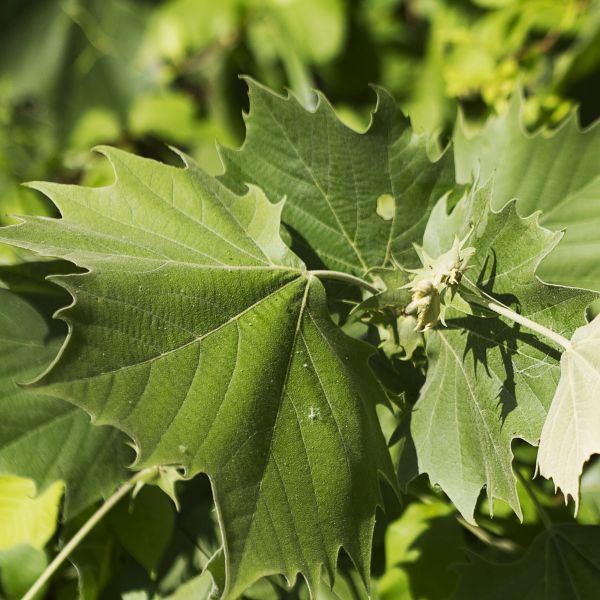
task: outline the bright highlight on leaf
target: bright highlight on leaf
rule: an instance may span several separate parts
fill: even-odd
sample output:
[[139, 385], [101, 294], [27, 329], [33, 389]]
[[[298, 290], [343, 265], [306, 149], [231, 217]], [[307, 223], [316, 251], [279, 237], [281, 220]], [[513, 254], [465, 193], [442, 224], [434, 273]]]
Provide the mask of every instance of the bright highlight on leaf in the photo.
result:
[[572, 347], [563, 353], [560, 364], [561, 376], [546, 420], [542, 431], [538, 455], [538, 465], [540, 474], [545, 477], [552, 478], [557, 488], [561, 489], [567, 500], [570, 497], [574, 499], [576, 513], [579, 503], [579, 480], [584, 464], [592, 455], [600, 452], [600, 315], [590, 323], [576, 330], [571, 340]]
[[394, 216], [395, 212], [395, 201], [394, 197], [390, 194], [383, 194], [377, 198], [377, 204], [376, 211], [379, 216], [383, 219], [387, 221], [392, 220]]
[[321, 580], [321, 568], [332, 577], [340, 546], [351, 556], [364, 580], [368, 581], [375, 508], [381, 502], [379, 476], [394, 480], [390, 459], [374, 408], [387, 400], [367, 365], [368, 347], [343, 335], [329, 319], [323, 286], [284, 245], [278, 234], [281, 205], [272, 205], [256, 187], [240, 198], [188, 161], [182, 170], [104, 147], [116, 173], [114, 185], [97, 189], [51, 184], [35, 184], [55, 201], [63, 219], [27, 218], [23, 224], [2, 230], [2, 239], [43, 254], [66, 258], [89, 272], [52, 278], [70, 291], [76, 302], [59, 314], [69, 325], [69, 337], [56, 362], [36, 385], [40, 391], [65, 397], [93, 414], [96, 422], [113, 424], [133, 437], [138, 453], [137, 468], [153, 465], [182, 465], [189, 476], [205, 471], [211, 478], [223, 534], [227, 576], [226, 598], [234, 598], [261, 575], [282, 573], [291, 581], [300, 572], [314, 591]]

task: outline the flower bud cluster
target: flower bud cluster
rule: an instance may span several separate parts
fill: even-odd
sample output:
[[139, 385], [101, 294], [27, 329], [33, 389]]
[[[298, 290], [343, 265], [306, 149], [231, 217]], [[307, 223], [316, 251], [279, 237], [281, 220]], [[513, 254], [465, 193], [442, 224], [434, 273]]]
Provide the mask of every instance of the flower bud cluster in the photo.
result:
[[406, 286], [412, 292], [412, 299], [405, 309], [406, 314], [417, 314], [417, 330], [424, 331], [433, 327], [439, 321], [445, 324], [444, 315], [447, 303], [452, 300], [467, 268], [467, 263], [476, 250], [471, 247], [463, 248], [465, 240], [461, 241], [456, 237], [452, 248], [447, 252], [434, 259], [428, 256], [426, 252], [421, 250], [420, 255], [423, 267], [409, 271], [415, 275]]

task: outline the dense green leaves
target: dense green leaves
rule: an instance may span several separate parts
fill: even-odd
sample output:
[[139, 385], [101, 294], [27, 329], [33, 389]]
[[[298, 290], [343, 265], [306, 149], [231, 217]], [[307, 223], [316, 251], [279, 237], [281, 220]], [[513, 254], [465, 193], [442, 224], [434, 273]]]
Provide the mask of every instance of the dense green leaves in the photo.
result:
[[453, 187], [453, 164], [451, 154], [446, 153], [436, 162], [431, 162], [426, 151], [426, 138], [415, 134], [389, 94], [381, 89], [377, 89], [377, 102], [368, 131], [359, 134], [342, 123], [327, 100], [322, 95], [314, 112], [308, 112], [294, 97], [284, 98], [249, 80], [251, 114], [246, 118], [247, 130], [245, 144], [238, 150], [220, 149], [227, 170], [224, 179], [229, 186], [241, 192], [245, 183], [256, 184], [262, 188], [273, 203], [286, 198], [282, 219], [291, 228], [299, 253], [330, 268], [360, 274], [374, 267], [389, 264], [393, 256], [408, 266], [417, 261], [411, 244], [421, 240], [429, 212], [437, 200]]
[[60, 479], [66, 486], [64, 514], [68, 518], [99, 498], [110, 493], [126, 476], [124, 466], [132, 459], [123, 441], [123, 437], [117, 430], [107, 427], [93, 427], [84, 411], [56, 397], [44, 396], [22, 387], [22, 383], [30, 381], [47, 367], [56, 354], [64, 336], [53, 336], [45, 317], [24, 299], [9, 290], [0, 290], [0, 351], [3, 358], [0, 368], [0, 473], [8, 473], [33, 478], [41, 492]]
[[[454, 310], [446, 313], [447, 328], [438, 327], [427, 338], [428, 373], [418, 401], [406, 424], [407, 438], [401, 461], [401, 479], [408, 479], [418, 473], [428, 473], [431, 481], [440, 485], [467, 519], [472, 519], [481, 488], [485, 486], [492, 510], [494, 498], [505, 500], [517, 514], [521, 514], [512, 467], [511, 442], [517, 437], [536, 445], [558, 381], [560, 348], [518, 325], [487, 314], [467, 314]], [[515, 213], [514, 202], [497, 213], [489, 209], [489, 188], [483, 188], [462, 200], [455, 210], [460, 217], [446, 216], [444, 202], [430, 222], [425, 240], [445, 240], [454, 232], [460, 239], [471, 232], [465, 244], [476, 248], [462, 286], [514, 309], [545, 326], [568, 335], [584, 322], [584, 309], [595, 297], [593, 293], [545, 285], [535, 278], [536, 266], [556, 244], [560, 236], [539, 227], [536, 216], [524, 220]], [[424, 249], [436, 255], [428, 242]]]
[[[458, 586], [458, 599], [596, 597], [600, 583], [593, 529], [576, 529], [572, 524], [598, 524], [598, 412], [595, 407], [596, 331], [584, 322], [583, 309], [592, 296], [539, 281], [600, 289], [597, 204], [600, 196], [598, 125], [584, 131], [599, 115], [600, 0], [219, 0], [3, 0], [0, 6], [0, 235], [12, 239], [1, 247], [0, 296], [0, 484], [10, 501], [11, 481], [22, 484], [20, 509], [4, 511], [0, 520], [0, 597], [16, 600], [131, 470], [159, 463], [162, 479], [121, 499], [55, 572], [38, 597], [82, 600], [243, 597], [247, 600], [385, 600], [449, 600]], [[222, 173], [222, 186], [193, 166], [182, 170], [108, 151], [111, 160], [88, 149], [101, 142], [178, 167], [179, 158], [166, 145], [177, 144], [208, 173]], [[40, 185], [60, 206], [21, 182], [43, 180], [95, 187], [112, 183], [116, 164], [117, 182], [103, 189]], [[395, 483], [390, 454], [407, 492], [400, 505], [392, 489], [379, 490], [381, 473]], [[564, 500], [576, 495], [579, 474], [585, 461], [577, 516]], [[538, 210], [541, 225], [566, 232], [561, 242], [529, 216]], [[242, 72], [274, 89], [273, 93], [250, 80], [250, 105]], [[490, 213], [486, 193], [471, 190], [492, 181]], [[13, 213], [39, 216], [19, 225]], [[384, 395], [367, 362], [387, 389], [390, 411]], [[475, 552], [471, 568], [455, 568]], [[452, 136], [457, 108], [462, 119]], [[33, 263], [32, 248], [44, 257]]]
[[45, 393], [59, 394], [93, 413], [97, 423], [113, 423], [133, 437], [138, 453], [138, 467], [156, 464], [179, 464], [191, 475], [203, 470], [211, 476], [223, 531], [228, 579], [225, 595], [232, 598], [261, 575], [281, 572], [291, 580], [301, 571], [313, 589], [319, 584], [321, 565], [332, 575], [340, 546], [344, 547], [367, 580], [375, 506], [380, 502], [379, 473], [393, 480], [390, 460], [376, 416], [375, 404], [386, 399], [366, 364], [368, 349], [337, 331], [327, 314], [323, 287], [283, 244], [278, 234], [281, 206], [272, 206], [256, 188], [241, 199], [188, 161], [186, 169], [170, 167], [105, 148], [117, 174], [115, 185], [97, 189], [37, 183], [59, 206], [63, 219], [28, 218], [23, 224], [4, 229], [2, 238], [20, 246], [73, 261], [90, 272], [54, 278], [77, 298], [73, 305], [60, 313], [70, 326], [70, 337], [52, 369], [36, 384]]
[[476, 172], [482, 182], [494, 175], [494, 188], [492, 206], [497, 210], [504, 206], [508, 200], [516, 199], [518, 212], [524, 217], [541, 210], [540, 224], [551, 229], [566, 228], [565, 237], [558, 246], [540, 265], [540, 276], [552, 282], [600, 290], [600, 275], [597, 258], [600, 181], [598, 158], [600, 151], [600, 126], [594, 126], [584, 132], [579, 128], [575, 111], [555, 132], [539, 131], [532, 135], [524, 131], [521, 119], [522, 102], [519, 95], [515, 95], [506, 111], [498, 117], [489, 120], [482, 130], [470, 137], [459, 123], [454, 139], [457, 174], [459, 180], [466, 181]]

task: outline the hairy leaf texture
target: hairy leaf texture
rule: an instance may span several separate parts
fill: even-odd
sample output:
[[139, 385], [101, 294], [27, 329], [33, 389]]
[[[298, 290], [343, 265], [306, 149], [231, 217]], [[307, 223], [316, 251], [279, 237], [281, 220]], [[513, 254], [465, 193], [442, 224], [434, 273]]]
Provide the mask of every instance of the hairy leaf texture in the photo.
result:
[[576, 511], [579, 504], [579, 478], [585, 463], [594, 453], [600, 453], [600, 403], [598, 399], [598, 391], [600, 383], [600, 315], [590, 323], [576, 330], [571, 340], [571, 347], [564, 352], [561, 358], [561, 377], [547, 418], [542, 431], [538, 456], [538, 463], [540, 474], [553, 479], [557, 487], [561, 489], [567, 500], [570, 495], [575, 501]]
[[600, 290], [600, 272], [598, 227], [600, 222], [600, 127], [596, 125], [584, 131], [579, 128], [575, 111], [555, 132], [539, 131], [532, 135], [525, 132], [521, 120], [522, 101], [519, 95], [515, 95], [504, 113], [490, 120], [479, 133], [469, 136], [460, 122], [454, 137], [455, 156], [458, 180], [467, 181], [476, 173], [482, 182], [494, 175], [495, 181], [492, 206], [497, 211], [512, 199], [516, 199], [519, 215], [526, 216], [541, 210], [540, 224], [551, 229], [566, 229], [564, 238], [557, 247], [540, 265], [540, 274], [545, 280], [563, 284]]
[[[440, 485], [467, 519], [471, 520], [481, 490], [484, 486], [492, 509], [494, 497], [503, 500], [521, 515], [512, 466], [511, 442], [517, 437], [536, 445], [560, 375], [559, 361], [561, 349], [539, 335], [492, 314], [467, 314], [451, 308], [446, 314], [447, 327], [439, 326], [427, 337], [428, 372], [425, 385], [405, 427], [405, 444], [400, 469], [401, 479], [409, 479], [417, 473], [428, 473], [431, 481]], [[486, 186], [466, 197], [448, 217], [444, 202], [434, 211], [425, 236], [425, 251], [435, 254], [439, 239], [449, 239], [453, 231], [461, 239], [471, 232], [465, 244], [476, 249], [463, 280], [463, 284], [549, 328], [568, 336], [584, 321], [584, 309], [597, 296], [591, 292], [543, 284], [535, 275], [537, 265], [557, 243], [561, 235], [539, 227], [536, 216], [525, 219], [518, 216], [513, 202], [497, 213], [489, 208], [490, 187]]]
[[407, 266], [419, 262], [411, 244], [421, 239], [430, 210], [438, 199], [454, 187], [454, 166], [451, 152], [446, 152], [434, 163], [428, 158], [425, 137], [414, 133], [392, 97], [382, 89], [376, 89], [377, 103], [369, 128], [365, 133], [358, 133], [341, 122], [328, 102], [321, 94], [315, 112], [307, 111], [293, 96], [284, 99], [251, 80], [247, 80], [250, 92], [250, 113], [246, 120], [247, 130], [245, 144], [238, 150], [220, 149], [226, 169], [224, 180], [228, 186], [241, 193], [247, 183], [259, 185], [273, 203], [286, 198], [282, 220], [292, 230], [299, 252], [329, 268], [359, 274], [373, 267], [388, 265], [393, 256]]
[[0, 293], [0, 352], [2, 359], [0, 366], [0, 473], [13, 474], [33, 479], [41, 491], [60, 479], [65, 485], [64, 517], [70, 518], [95, 501], [111, 493], [127, 476], [125, 465], [132, 460], [130, 449], [125, 446], [123, 433], [111, 427], [92, 427], [89, 417], [84, 411], [61, 399], [40, 394], [37, 390], [26, 389], [21, 384], [29, 381], [39, 374], [54, 358], [65, 336], [52, 335], [48, 323], [50, 316], [41, 313], [24, 299], [11, 291], [2, 289]]
[[367, 365], [368, 347], [345, 336], [329, 319], [323, 287], [279, 238], [281, 205], [272, 205], [256, 187], [240, 198], [186, 159], [187, 168], [175, 168], [105, 147], [117, 175], [114, 185], [98, 189], [36, 183], [58, 205], [62, 219], [27, 218], [23, 224], [2, 230], [2, 239], [38, 252], [67, 259], [89, 272], [54, 278], [73, 293], [74, 304], [59, 314], [69, 325], [69, 337], [53, 367], [38, 381], [38, 390], [65, 397], [93, 414], [96, 422], [113, 424], [133, 437], [138, 454], [137, 467], [172, 464], [182, 466], [190, 476], [203, 471], [210, 476], [223, 533], [227, 578], [225, 598], [235, 598], [252, 582], [266, 574], [283, 573], [290, 581], [300, 571], [315, 591], [322, 567], [332, 575], [339, 550], [343, 545], [367, 581], [375, 508], [380, 502], [379, 473], [393, 480], [391, 462], [374, 408], [386, 399]]

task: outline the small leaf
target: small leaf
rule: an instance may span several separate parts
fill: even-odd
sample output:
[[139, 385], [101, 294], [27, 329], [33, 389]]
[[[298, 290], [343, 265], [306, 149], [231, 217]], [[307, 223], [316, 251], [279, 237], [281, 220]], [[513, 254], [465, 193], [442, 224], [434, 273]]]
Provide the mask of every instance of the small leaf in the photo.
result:
[[151, 578], [155, 578], [157, 569], [173, 532], [175, 517], [173, 504], [170, 498], [158, 488], [153, 486], [147, 486], [140, 491], [134, 499], [125, 498], [107, 515], [107, 522], [121, 544], [137, 562], [144, 567]]
[[563, 352], [560, 363], [561, 376], [541, 435], [538, 456], [538, 465], [540, 474], [545, 477], [552, 478], [557, 488], [561, 489], [567, 501], [569, 497], [574, 499], [576, 513], [579, 505], [579, 480], [584, 464], [593, 454], [600, 453], [600, 402], [598, 396], [600, 385], [600, 315], [590, 323], [576, 330], [571, 340], [571, 347]]

